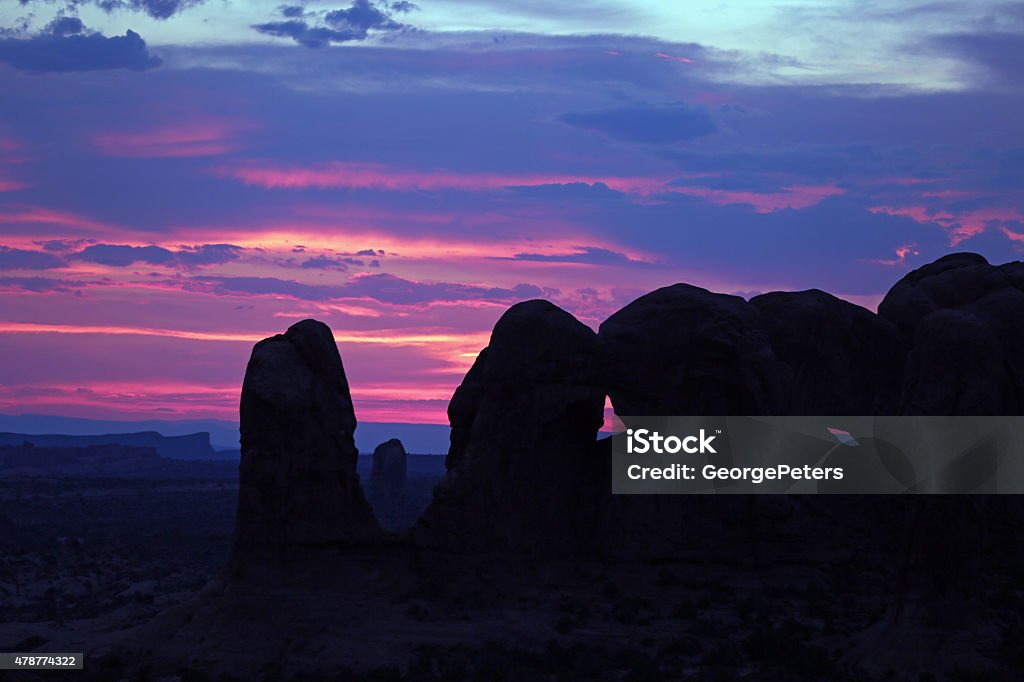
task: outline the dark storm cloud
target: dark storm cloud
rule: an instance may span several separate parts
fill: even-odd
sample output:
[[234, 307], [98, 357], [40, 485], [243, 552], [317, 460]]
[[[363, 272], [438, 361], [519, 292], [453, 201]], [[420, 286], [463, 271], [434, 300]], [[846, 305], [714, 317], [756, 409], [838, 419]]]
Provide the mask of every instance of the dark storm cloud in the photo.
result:
[[161, 60], [149, 53], [145, 42], [138, 33], [128, 30], [124, 36], [105, 37], [99, 34], [64, 33], [58, 32], [72, 30], [76, 26], [62, 22], [59, 26], [50, 25], [51, 32], [28, 38], [0, 38], [0, 62], [5, 62], [16, 69], [32, 72], [73, 72], [118, 69], [142, 71], [161, 65]]
[[65, 263], [61, 258], [45, 251], [39, 251], [12, 249], [5, 246], [0, 246], [0, 270], [44, 270], [62, 267]]
[[213, 293], [221, 295], [281, 295], [308, 301], [322, 301], [342, 299], [368, 299], [395, 305], [422, 305], [473, 300], [505, 302], [541, 296], [545, 292], [539, 287], [528, 284], [519, 284], [512, 288], [482, 287], [450, 282], [418, 282], [387, 274], [374, 274], [355, 277], [341, 285], [313, 285], [295, 281], [261, 277], [233, 277], [211, 276], [195, 277], [188, 281]]
[[562, 122], [580, 128], [597, 131], [612, 137], [628, 141], [652, 144], [672, 143], [701, 137], [717, 131], [717, 127], [705, 109], [681, 104], [666, 106], [636, 106], [585, 113], [567, 113], [558, 117]]
[[240, 247], [228, 244], [214, 244], [189, 247], [176, 251], [156, 246], [140, 246], [105, 244], [96, 244], [86, 248], [74, 256], [78, 260], [111, 266], [128, 266], [140, 263], [151, 265], [175, 266], [187, 268], [222, 264], [238, 259], [242, 251]]
[[[332, 44], [365, 40], [371, 31], [386, 32], [401, 30], [409, 27], [392, 19], [388, 5], [372, 3], [368, 0], [356, 0], [350, 7], [319, 13], [309, 13], [299, 6], [282, 6], [280, 11], [285, 20], [253, 25], [254, 30], [267, 35], [291, 38], [301, 45], [312, 48], [326, 47]], [[403, 3], [398, 3], [402, 8], [389, 7], [392, 11], [408, 12]]]

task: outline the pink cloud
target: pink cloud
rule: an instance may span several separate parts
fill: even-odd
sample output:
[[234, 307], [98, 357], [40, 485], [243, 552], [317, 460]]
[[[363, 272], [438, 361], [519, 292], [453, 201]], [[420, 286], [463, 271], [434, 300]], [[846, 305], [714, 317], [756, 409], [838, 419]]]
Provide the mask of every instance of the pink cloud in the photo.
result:
[[1012, 230], [1004, 226], [1001, 230], [1007, 238], [1008, 238], [1012, 241], [1019, 243], [1024, 243], [1024, 234], [1019, 233]]
[[25, 162], [28, 158], [18, 153], [22, 150], [22, 146], [12, 138], [4, 137], [0, 137], [0, 192], [6, 192], [13, 191], [25, 188], [29, 186], [27, 183], [16, 179], [12, 179], [4, 169], [5, 166], [14, 166]]
[[863, 179], [862, 182], [868, 185], [887, 185], [910, 186], [934, 184], [942, 181], [937, 178], [923, 178], [911, 176], [890, 176], [888, 177], [882, 177]]
[[87, 230], [93, 233], [108, 234], [123, 233], [122, 229], [73, 213], [39, 206], [23, 205], [0, 208], [0, 225], [9, 225], [12, 229], [23, 228], [27, 234], [35, 239], [46, 236], [65, 237], [69, 230], [74, 230], [77, 237], [82, 238], [80, 230]]
[[[234, 420], [238, 418], [239, 386], [216, 387], [175, 383], [156, 383], [148, 381], [137, 383], [95, 383], [68, 385], [0, 386], [0, 410], [10, 413], [58, 413], [66, 416], [92, 418], [157, 419], [214, 419]], [[395, 422], [448, 425], [447, 407], [453, 388], [440, 398], [416, 398], [398, 397], [374, 398], [372, 392], [353, 386], [352, 396], [357, 419], [361, 422]]]
[[1005, 226], [999, 223], [1024, 221], [1024, 216], [1018, 210], [1010, 208], [989, 208], [965, 210], [957, 212], [920, 205], [886, 206], [888, 205], [869, 207], [870, 212], [906, 217], [923, 224], [931, 223], [940, 226], [949, 233], [950, 246], [956, 246], [966, 239], [984, 232], [990, 227], [999, 226], [1005, 230]]
[[939, 191], [927, 191], [920, 194], [921, 198], [958, 199], [978, 198], [985, 195], [985, 193], [974, 191], [968, 191], [947, 189]]
[[672, 191], [701, 198], [719, 205], [729, 205], [744, 204], [752, 206], [758, 213], [768, 213], [785, 209], [800, 209], [812, 206], [831, 196], [843, 194], [844, 190], [834, 185], [796, 185], [782, 188], [781, 192], [752, 192], [712, 189], [699, 187], [677, 186], [672, 187]]
[[240, 131], [252, 128], [251, 124], [225, 120], [210, 119], [176, 123], [144, 131], [96, 133], [92, 137], [92, 143], [109, 156], [133, 158], [166, 158], [215, 156], [235, 151], [241, 147], [232, 138]]
[[311, 166], [281, 166], [259, 161], [244, 164], [219, 166], [212, 171], [218, 176], [236, 179], [246, 184], [272, 189], [306, 189], [310, 188], [365, 189], [393, 191], [422, 191], [453, 190], [474, 192], [499, 190], [512, 187], [535, 187], [548, 185], [589, 184], [601, 183], [616, 191], [644, 198], [671, 192], [700, 197], [717, 204], [749, 204], [760, 212], [805, 208], [844, 191], [834, 185], [794, 185], [772, 193], [740, 192], [670, 184], [680, 174], [644, 177], [600, 176], [581, 174], [528, 174], [460, 173], [439, 169], [429, 171], [398, 169], [380, 164], [352, 162], [335, 162]]
[[0, 410], [15, 413], [57, 413], [67, 416], [109, 418], [114, 414], [126, 418], [204, 418], [237, 419], [238, 387], [213, 387], [201, 385], [161, 384], [151, 381], [141, 383], [66, 385], [0, 386]]
[[903, 265], [906, 261], [907, 257], [919, 255], [916, 244], [907, 244], [899, 246], [895, 250], [895, 257], [891, 259], [873, 259], [866, 262], [892, 266]]
[[251, 162], [246, 164], [221, 166], [213, 170], [215, 174], [240, 180], [246, 184], [275, 189], [333, 188], [399, 191], [430, 191], [437, 190], [490, 191], [519, 186], [536, 186], [579, 183], [603, 183], [615, 190], [633, 194], [649, 194], [665, 190], [664, 184], [672, 177], [615, 177], [566, 174], [527, 174], [461, 173], [440, 169], [426, 171], [398, 169], [381, 164], [353, 162], [334, 162], [312, 166], [282, 166], [261, 162]]
[[691, 64], [695, 63], [691, 59], [679, 56], [669, 54], [660, 52], [654, 54], [659, 59], [676, 61], [682, 63]]

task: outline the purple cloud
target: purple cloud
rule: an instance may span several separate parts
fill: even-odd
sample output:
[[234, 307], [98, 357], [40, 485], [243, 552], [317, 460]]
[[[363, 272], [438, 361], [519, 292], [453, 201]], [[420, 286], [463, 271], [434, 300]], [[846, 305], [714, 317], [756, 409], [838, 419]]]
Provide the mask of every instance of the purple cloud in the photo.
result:
[[[0, 62], [5, 62], [16, 69], [32, 72], [71, 72], [122, 69], [140, 71], [155, 68], [162, 63], [160, 59], [150, 54], [144, 41], [138, 33], [128, 29], [124, 36], [105, 37], [99, 34], [59, 33], [43, 34], [28, 38], [0, 38]], [[56, 29], [62, 31], [70, 29], [65, 21]]]
[[0, 270], [42, 270], [58, 268], [65, 265], [63, 259], [50, 253], [38, 251], [15, 249], [0, 245]]

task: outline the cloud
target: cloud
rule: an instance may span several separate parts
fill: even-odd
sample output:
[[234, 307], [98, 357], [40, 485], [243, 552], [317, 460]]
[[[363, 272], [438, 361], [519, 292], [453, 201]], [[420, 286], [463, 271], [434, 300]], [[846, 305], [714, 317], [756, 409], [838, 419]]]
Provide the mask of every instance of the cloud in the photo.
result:
[[[124, 36], [105, 37], [97, 33], [85, 34], [47, 33], [28, 38], [0, 38], [0, 60], [19, 70], [41, 73], [48, 72], [76, 72], [102, 70], [123, 69], [141, 71], [161, 65], [161, 60], [149, 53], [145, 42], [138, 33], [128, 29]], [[74, 28], [65, 22], [50, 30], [64, 31]]]
[[717, 131], [717, 127], [705, 109], [682, 104], [665, 106], [642, 106], [613, 109], [587, 113], [568, 113], [560, 115], [559, 120], [574, 127], [600, 132], [617, 139], [650, 144], [660, 144], [684, 141], [708, 135]]
[[444, 282], [424, 283], [401, 278], [393, 275], [381, 273], [354, 276], [344, 287], [344, 295], [348, 297], [369, 298], [382, 302], [400, 305], [410, 305], [440, 302], [454, 302], [471, 300], [506, 301], [538, 297], [543, 294], [543, 290], [537, 286], [526, 284], [519, 284], [511, 288], [481, 287], [459, 283]]
[[409, 192], [454, 190], [468, 192], [485, 192], [508, 189], [520, 193], [533, 191], [540, 194], [574, 193], [578, 194], [607, 195], [609, 189], [628, 194], [646, 195], [672, 189], [665, 186], [670, 177], [626, 177], [607, 175], [601, 177], [575, 174], [523, 174], [476, 172], [454, 172], [442, 169], [421, 170], [390, 167], [379, 163], [333, 162], [302, 166], [270, 164], [260, 161], [243, 161], [212, 168], [213, 175], [237, 179], [246, 184], [271, 189], [322, 189], [335, 188]]
[[989, 31], [972, 33], [958, 33], [939, 35], [928, 39], [925, 44], [926, 49], [955, 56], [965, 62], [980, 66], [987, 74], [991, 82], [1017, 89], [1024, 87], [1024, 79], [1019, 64], [1024, 63], [1024, 32]]
[[322, 13], [310, 13], [298, 6], [284, 6], [279, 9], [284, 20], [252, 25], [255, 30], [266, 35], [291, 38], [301, 45], [312, 48], [322, 48], [332, 44], [366, 40], [372, 32], [392, 32], [407, 29], [407, 25], [395, 21], [388, 10], [405, 13], [416, 7], [410, 3], [400, 2], [390, 5], [362, 0], [355, 0], [349, 8], [332, 10]]
[[622, 266], [646, 268], [655, 266], [654, 263], [630, 258], [625, 254], [601, 247], [577, 247], [577, 252], [568, 254], [552, 254], [520, 253], [510, 258], [499, 258], [503, 260], [512, 260], [557, 263], [569, 263], [604, 266]]
[[0, 289], [16, 290], [34, 293], [67, 292], [82, 286], [81, 284], [59, 279], [39, 277], [0, 277]]
[[48, 34], [56, 36], [66, 36], [80, 34], [85, 31], [85, 26], [81, 19], [73, 16], [58, 16], [45, 27], [42, 32]]
[[170, 250], [155, 246], [137, 246], [123, 245], [97, 244], [86, 248], [75, 257], [88, 262], [112, 266], [126, 266], [141, 263], [153, 265], [165, 265], [173, 261], [174, 255]]
[[108, 156], [131, 158], [179, 158], [212, 156], [234, 151], [238, 146], [230, 139], [237, 131], [252, 127], [245, 123], [213, 118], [200, 120], [182, 121], [143, 131], [118, 131], [99, 133], [92, 136], [93, 143]]
[[62, 267], [64, 263], [63, 259], [44, 251], [38, 251], [14, 249], [4, 246], [0, 246], [0, 270], [42, 270]]
[[328, 46], [333, 43], [338, 43], [361, 39], [366, 36], [359, 36], [349, 32], [337, 31], [329, 28], [311, 26], [305, 21], [297, 19], [252, 25], [255, 30], [266, 35], [291, 38], [301, 45], [311, 48], [319, 48]]
[[205, 244], [196, 246], [183, 247], [174, 254], [176, 261], [187, 267], [195, 267], [224, 264], [238, 259], [241, 255], [243, 248], [230, 244]]
[[484, 287], [452, 282], [419, 282], [387, 274], [356, 274], [348, 282], [338, 285], [314, 285], [296, 281], [275, 278], [210, 276], [194, 277], [187, 281], [199, 289], [221, 295], [260, 295], [285, 296], [308, 301], [324, 301], [344, 299], [367, 299], [386, 304], [412, 306], [473, 301], [481, 301], [505, 303], [542, 296], [545, 290], [529, 284], [519, 284], [511, 288]]
[[[136, 12], [141, 12], [155, 19], [162, 20], [168, 19], [182, 11], [203, 4], [206, 0], [69, 0], [67, 4], [68, 8], [75, 8], [82, 5], [93, 5], [108, 13], [127, 11]], [[30, 0], [20, 0], [23, 5], [30, 4]]]
[[384, 30], [393, 30], [401, 28], [401, 24], [393, 20], [387, 11], [367, 0], [355, 0], [350, 8], [334, 10], [327, 13], [324, 18], [326, 23], [338, 29], [362, 32], [363, 36], [371, 29]]
[[333, 258], [325, 255], [321, 255], [306, 260], [302, 262], [301, 267], [305, 269], [331, 269], [346, 272], [349, 268], [349, 264], [363, 265], [362, 261], [350, 258]]
[[56, 239], [52, 239], [33, 242], [38, 246], [42, 246], [45, 251], [54, 252], [65, 252], [80, 248], [87, 243], [92, 243], [92, 240], [78, 240]]
[[77, 259], [97, 264], [120, 267], [142, 263], [152, 265], [192, 268], [227, 263], [240, 257], [242, 249], [238, 246], [227, 244], [210, 244], [188, 247], [175, 251], [157, 246], [140, 246], [105, 244], [95, 244], [74, 255]]

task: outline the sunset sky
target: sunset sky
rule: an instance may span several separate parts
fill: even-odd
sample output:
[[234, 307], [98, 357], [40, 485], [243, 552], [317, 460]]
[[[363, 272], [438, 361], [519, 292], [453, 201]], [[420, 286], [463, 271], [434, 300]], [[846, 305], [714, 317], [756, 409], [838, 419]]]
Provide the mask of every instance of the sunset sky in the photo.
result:
[[502, 312], [515, 301], [546, 297], [593, 326], [645, 291], [681, 281], [747, 297], [763, 291], [820, 288], [873, 309], [889, 286], [911, 269], [953, 250], [977, 251], [996, 263], [1020, 259], [1024, 235], [1024, 5], [992, 2], [662, 2], [459, 0], [284, 4], [261, 0], [1, 0], [0, 5], [0, 411], [118, 419], [236, 419], [239, 388], [252, 343], [308, 316], [324, 320], [336, 331], [360, 421], [444, 423], [447, 402]]

